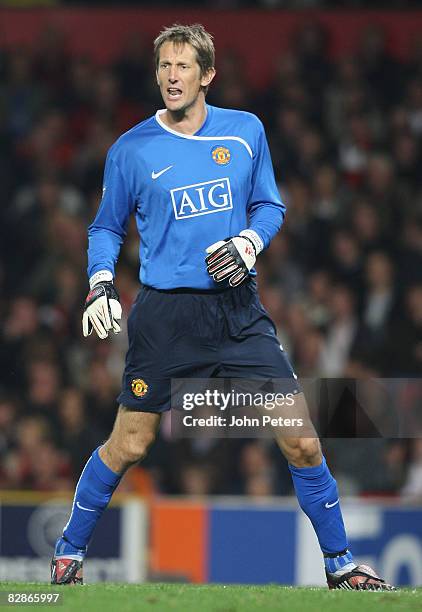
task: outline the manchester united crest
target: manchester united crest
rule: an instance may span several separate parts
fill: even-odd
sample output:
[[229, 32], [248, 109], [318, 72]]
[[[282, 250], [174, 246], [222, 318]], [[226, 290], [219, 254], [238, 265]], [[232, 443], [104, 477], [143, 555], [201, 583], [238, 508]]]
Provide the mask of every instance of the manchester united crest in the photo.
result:
[[231, 154], [229, 149], [227, 147], [219, 145], [219, 146], [214, 147], [212, 150], [212, 157], [215, 162], [219, 165], [225, 165], [229, 163], [231, 158]]
[[131, 387], [132, 391], [135, 396], [140, 398], [145, 396], [148, 391], [148, 384], [142, 379], [139, 378], [137, 379], [132, 380]]

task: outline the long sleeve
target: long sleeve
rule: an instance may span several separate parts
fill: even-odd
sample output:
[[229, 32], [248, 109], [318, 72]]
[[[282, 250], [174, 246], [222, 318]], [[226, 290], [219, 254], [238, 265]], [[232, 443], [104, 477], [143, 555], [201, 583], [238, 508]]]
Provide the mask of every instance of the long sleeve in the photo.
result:
[[252, 187], [248, 203], [249, 228], [257, 233], [262, 240], [265, 249], [268, 247], [273, 237], [279, 230], [284, 220], [286, 208], [282, 202], [279, 193], [275, 180], [271, 157], [263, 125], [259, 122], [259, 132], [256, 151], [254, 155], [253, 162], [254, 166], [252, 180]]
[[127, 177], [123, 177], [122, 171], [113, 158], [110, 150], [108, 154], [105, 166], [102, 200], [94, 220], [88, 229], [88, 276], [90, 277], [99, 270], [108, 270], [114, 275], [114, 270], [120, 251], [121, 246], [126, 235], [129, 216], [134, 211], [134, 202], [129, 187], [130, 182]]

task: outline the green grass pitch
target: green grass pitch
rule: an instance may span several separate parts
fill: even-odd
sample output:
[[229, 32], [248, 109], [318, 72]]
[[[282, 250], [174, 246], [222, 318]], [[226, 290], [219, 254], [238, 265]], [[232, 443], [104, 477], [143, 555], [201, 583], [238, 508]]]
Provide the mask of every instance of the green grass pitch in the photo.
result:
[[[264, 585], [260, 586], [163, 584], [155, 583], [136, 585], [103, 583], [80, 586], [55, 588], [45, 584], [2, 582], [0, 586], [0, 592], [18, 592], [34, 593], [38, 591], [61, 593], [63, 598], [61, 605], [25, 605], [25, 609], [55, 609], [59, 612], [118, 612], [140, 611], [171, 612], [253, 612], [259, 611], [318, 612], [347, 612], [398, 611], [409, 612], [422, 610], [422, 588], [414, 589], [405, 589], [395, 592], [358, 592], [330, 591], [324, 588], [298, 588], [273, 585]], [[1, 609], [10, 610], [13, 606], [4, 605], [4, 593], [1, 594], [2, 602]]]

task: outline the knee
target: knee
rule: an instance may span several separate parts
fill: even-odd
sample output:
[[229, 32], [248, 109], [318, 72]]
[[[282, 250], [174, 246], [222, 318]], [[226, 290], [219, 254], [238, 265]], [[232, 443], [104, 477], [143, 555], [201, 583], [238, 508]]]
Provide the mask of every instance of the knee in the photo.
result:
[[310, 467], [318, 465], [322, 462], [322, 454], [320, 444], [318, 438], [297, 438], [290, 441], [286, 450], [286, 457], [290, 463], [296, 467]]
[[141, 435], [128, 435], [126, 439], [121, 444], [121, 452], [126, 463], [133, 464], [143, 460], [147, 455], [149, 449], [155, 440], [155, 433], [150, 432], [146, 432]]
[[107, 464], [117, 472], [123, 472], [131, 466], [137, 463], [145, 458], [149, 450], [155, 439], [155, 433], [148, 432], [133, 434], [129, 433], [123, 438], [114, 438], [113, 434], [101, 449]]

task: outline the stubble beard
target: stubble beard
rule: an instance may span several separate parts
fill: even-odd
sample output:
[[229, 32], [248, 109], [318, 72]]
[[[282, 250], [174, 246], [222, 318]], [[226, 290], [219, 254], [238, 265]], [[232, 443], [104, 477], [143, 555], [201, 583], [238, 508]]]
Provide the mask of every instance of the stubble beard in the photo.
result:
[[178, 122], [182, 121], [185, 117], [188, 111], [195, 105], [199, 98], [202, 89], [201, 86], [195, 97], [191, 101], [184, 104], [181, 108], [177, 109], [171, 109], [166, 106], [166, 110], [175, 121]]

